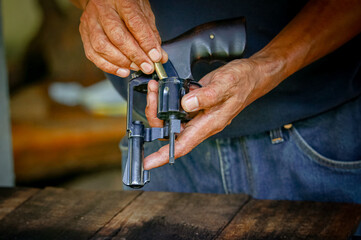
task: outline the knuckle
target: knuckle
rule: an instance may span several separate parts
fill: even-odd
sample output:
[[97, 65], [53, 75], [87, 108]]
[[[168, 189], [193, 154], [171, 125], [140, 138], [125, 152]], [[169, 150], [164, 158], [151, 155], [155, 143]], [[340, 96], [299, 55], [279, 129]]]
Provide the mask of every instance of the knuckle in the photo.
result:
[[157, 39], [154, 36], [153, 31], [149, 25], [145, 23], [145, 19], [143, 17], [139, 16], [132, 16], [128, 21], [128, 28], [131, 32], [135, 33], [136, 38], [139, 43], [145, 50], [149, 50], [155, 47]]
[[133, 62], [138, 66], [145, 61], [147, 61], [146, 56], [144, 56], [144, 52], [137, 46], [138, 45], [132, 44], [133, 39], [128, 39], [128, 37], [124, 35], [122, 36], [118, 36], [118, 47], [122, 53], [126, 56], [126, 58]]
[[136, 14], [132, 14], [132, 15], [128, 17], [127, 21], [128, 23], [128, 27], [130, 30], [134, 30], [139, 31], [144, 30], [144, 24], [145, 26], [144, 20], [141, 16]]
[[112, 40], [113, 43], [118, 46], [122, 46], [125, 43], [129, 41], [129, 38], [118, 26], [114, 25], [110, 27], [109, 28], [109, 36]]
[[134, 3], [133, 1], [120, 1], [117, 3], [121, 6], [120, 7], [123, 11], [124, 12], [126, 13], [132, 9], [134, 9], [135, 8]]
[[217, 100], [218, 96], [218, 92], [213, 88], [207, 88], [209, 89], [205, 89], [207, 90], [202, 93], [204, 93], [203, 96], [203, 100], [207, 101], [208, 102], [215, 102]]
[[230, 83], [232, 83], [237, 82], [238, 78], [237, 78], [236, 74], [232, 73], [227, 73], [226, 72], [225, 77], [228, 81]]
[[120, 59], [115, 61], [119, 67], [125, 68], [129, 68], [130, 64], [131, 64], [129, 60], [122, 58], [124, 59]]
[[251, 71], [255, 68], [255, 64], [251, 61], [247, 60], [249, 61], [247, 61], [243, 59], [241, 60], [243, 61], [239, 61], [242, 63], [242, 70], [246, 72], [250, 72]]
[[136, 65], [141, 66], [141, 65], [143, 62], [147, 62], [147, 59], [145, 58], [143, 53], [139, 51], [129, 51], [128, 53], [128, 57], [134, 62], [135, 62]]
[[144, 32], [146, 33], [142, 33], [138, 38], [139, 44], [144, 48], [149, 50], [155, 47], [156, 45], [153, 40], [154, 39], [152, 34], [149, 32]]
[[226, 73], [224, 76], [225, 79], [227, 80], [224, 85], [225, 89], [235, 89], [237, 87], [238, 83], [238, 79], [236, 75], [232, 73]]
[[142, 34], [139, 38], [139, 43], [143, 49], [147, 52], [151, 50], [152, 49], [157, 47], [157, 44], [158, 40], [156, 39], [154, 39], [153, 35], [150, 33], [144, 33], [146, 34]]
[[93, 44], [93, 46], [94, 50], [99, 53], [104, 53], [106, 50], [106, 46], [107, 44], [105, 40], [101, 38], [96, 38]]
[[100, 63], [96, 66], [99, 68], [108, 73], [114, 74], [116, 73], [116, 69], [112, 66], [111, 65], [104, 62], [102, 63]]

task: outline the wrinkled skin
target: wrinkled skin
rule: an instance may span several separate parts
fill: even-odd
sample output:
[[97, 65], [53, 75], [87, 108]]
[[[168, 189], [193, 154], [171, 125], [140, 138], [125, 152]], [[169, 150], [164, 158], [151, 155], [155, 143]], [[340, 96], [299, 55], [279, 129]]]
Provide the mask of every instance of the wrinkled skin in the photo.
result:
[[[195, 114], [194, 118], [186, 124], [182, 126], [182, 130], [175, 142], [175, 158], [182, 157], [207, 138], [223, 130], [232, 120], [241, 111], [248, 105], [271, 90], [293, 73], [333, 51], [361, 32], [361, 5], [358, 0], [310, 0], [305, 6], [285, 28], [265, 47], [248, 59], [235, 60], [203, 77], [200, 82], [204, 87], [192, 91], [183, 97], [182, 106], [186, 111]], [[123, 77], [129, 76], [129, 69], [140, 70], [148, 74], [154, 71], [153, 63], [160, 61], [165, 64], [168, 57], [160, 45], [161, 41], [155, 23], [155, 19], [148, 0], [70, 0], [84, 11], [81, 19], [80, 30], [86, 55], [94, 63], [103, 71]], [[162, 121], [156, 118], [157, 106], [157, 90], [158, 86], [156, 81], [149, 81], [148, 89], [146, 115], [151, 127], [163, 127]], [[144, 161], [144, 169], [149, 169], [161, 166], [168, 162], [168, 144], [156, 152], [147, 157]]]
[[[262, 65], [252, 59], [244, 59], [240, 60], [235, 60], [203, 77], [200, 81], [203, 87], [193, 90], [182, 99], [182, 106], [184, 110], [191, 113], [197, 112], [196, 116], [187, 123], [182, 125], [182, 130], [175, 142], [175, 157], [178, 158], [185, 155], [207, 138], [221, 131], [248, 105], [253, 101], [258, 98], [260, 94], [266, 93], [255, 86], [259, 86], [259, 80], [265, 77], [264, 72], [261, 68]], [[164, 122], [157, 118], [157, 109], [158, 83], [152, 79], [148, 85], [146, 116], [151, 127], [162, 127]], [[157, 152], [150, 155], [144, 161], [144, 168], [149, 169], [161, 166], [168, 162], [169, 154], [169, 145], [166, 145]]]
[[81, 34], [85, 52], [88, 59], [92, 61], [96, 66], [106, 72], [122, 77], [127, 77], [130, 73], [129, 69], [136, 70], [140, 69], [147, 74], [154, 72], [153, 62], [157, 62], [162, 61], [163, 63], [167, 61], [167, 55], [160, 45], [161, 41], [160, 37], [155, 25], [155, 17], [147, 0], [125, 0], [121, 1], [109, 0], [89, 0], [84, 8], [79, 29]]
[[[292, 74], [318, 59], [333, 51], [361, 32], [361, 4], [356, 0], [339, 1], [335, 0], [311, 0], [305, 6], [285, 28], [267, 45], [248, 59], [235, 60], [203, 77], [200, 81], [204, 87], [193, 91], [184, 96], [181, 103], [183, 108], [188, 112], [198, 112], [194, 118], [185, 125], [175, 141], [175, 157], [177, 158], [185, 155], [207, 138], [223, 130], [240, 111], [257, 99], [270, 91]], [[153, 81], [149, 83], [146, 113], [150, 126], [161, 127], [163, 123], [156, 118], [157, 94], [157, 83]], [[169, 145], [167, 145], [144, 159], [144, 169], [148, 170], [166, 164], [168, 160]]]

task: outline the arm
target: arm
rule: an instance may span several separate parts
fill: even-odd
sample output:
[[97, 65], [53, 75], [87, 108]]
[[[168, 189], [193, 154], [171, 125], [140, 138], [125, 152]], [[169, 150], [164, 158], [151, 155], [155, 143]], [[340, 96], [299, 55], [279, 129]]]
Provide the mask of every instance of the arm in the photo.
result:
[[282, 81], [292, 74], [338, 48], [358, 34], [361, 30], [361, 5], [359, 1], [355, 0], [340, 1], [334, 0], [314, 0], [309, 2], [297, 16], [264, 48], [250, 58], [255, 60], [268, 59], [276, 63], [270, 65], [269, 79], [264, 82], [261, 86], [268, 85], [272, 89]]
[[79, 28], [87, 58], [103, 71], [122, 77], [127, 77], [130, 73], [129, 69], [137, 70], [141, 69], [143, 72], [148, 74], [154, 71], [153, 62], [167, 62], [167, 55], [160, 45], [161, 40], [155, 24], [155, 19], [148, 0], [71, 0], [75, 6], [83, 9], [83, 12]]
[[[332, 0], [311, 0], [301, 11], [268, 45], [248, 59], [241, 59], [233, 61], [222, 67], [210, 73], [199, 81], [205, 87], [193, 91], [182, 98], [182, 107], [189, 112], [200, 111], [192, 120], [185, 125], [183, 130], [177, 138], [175, 146], [175, 153], [176, 157], [184, 156], [205, 139], [223, 130], [246, 106], [267, 93], [292, 74], [341, 46], [361, 31], [361, 3], [356, 0], [346, 0], [342, 1]], [[151, 117], [156, 111], [157, 83], [152, 81], [148, 85], [148, 106], [146, 112], [150, 124], [155, 126], [159, 125], [159, 121]], [[163, 165], [168, 162], [168, 145], [144, 159], [144, 169], [149, 169]]]

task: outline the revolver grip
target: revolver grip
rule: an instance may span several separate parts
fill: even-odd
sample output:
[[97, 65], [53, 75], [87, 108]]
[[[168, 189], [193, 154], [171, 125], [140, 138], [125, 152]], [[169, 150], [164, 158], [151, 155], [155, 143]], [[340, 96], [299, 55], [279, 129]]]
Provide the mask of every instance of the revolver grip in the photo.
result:
[[246, 39], [245, 18], [242, 17], [237, 18], [217, 21], [203, 24], [192, 29], [172, 40], [163, 43], [163, 48], [168, 54], [170, 59], [177, 71], [180, 78], [186, 79], [190, 78], [193, 79], [191, 72], [192, 64], [200, 60], [213, 61], [218, 60], [223, 61], [227, 61], [241, 57], [245, 49]]

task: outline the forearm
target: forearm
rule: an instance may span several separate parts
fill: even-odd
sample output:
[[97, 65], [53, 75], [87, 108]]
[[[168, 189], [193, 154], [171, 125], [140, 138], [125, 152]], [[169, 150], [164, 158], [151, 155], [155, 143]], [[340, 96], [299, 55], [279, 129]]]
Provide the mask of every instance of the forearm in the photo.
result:
[[255, 61], [263, 63], [262, 69], [265, 74], [264, 79], [259, 82], [258, 90], [260, 97], [272, 89], [289, 76], [299, 70], [336, 49], [351, 39], [361, 31], [361, 3], [357, 0], [311, 0], [289, 24], [264, 48], [250, 58]]
[[[311, 0], [291, 22], [264, 48], [249, 58], [234, 60], [203, 77], [200, 81], [203, 87], [194, 90], [182, 97], [182, 108], [188, 112], [198, 112], [194, 118], [185, 125], [183, 130], [178, 136], [175, 144], [175, 157], [183, 156], [207, 138], [221, 131], [248, 105], [271, 90], [290, 75], [305, 66], [336, 49], [360, 32], [361, 12], [361, 7], [357, 0], [328, 0]], [[163, 165], [168, 162], [169, 150], [168, 146], [164, 146], [159, 151], [148, 156], [144, 161], [144, 169], [149, 169]], [[153, 92], [152, 96], [148, 96], [148, 105], [156, 106], [156, 90], [147, 92]], [[156, 110], [149, 114], [150, 108], [148, 108], [148, 119], [153, 120], [156, 116]]]

